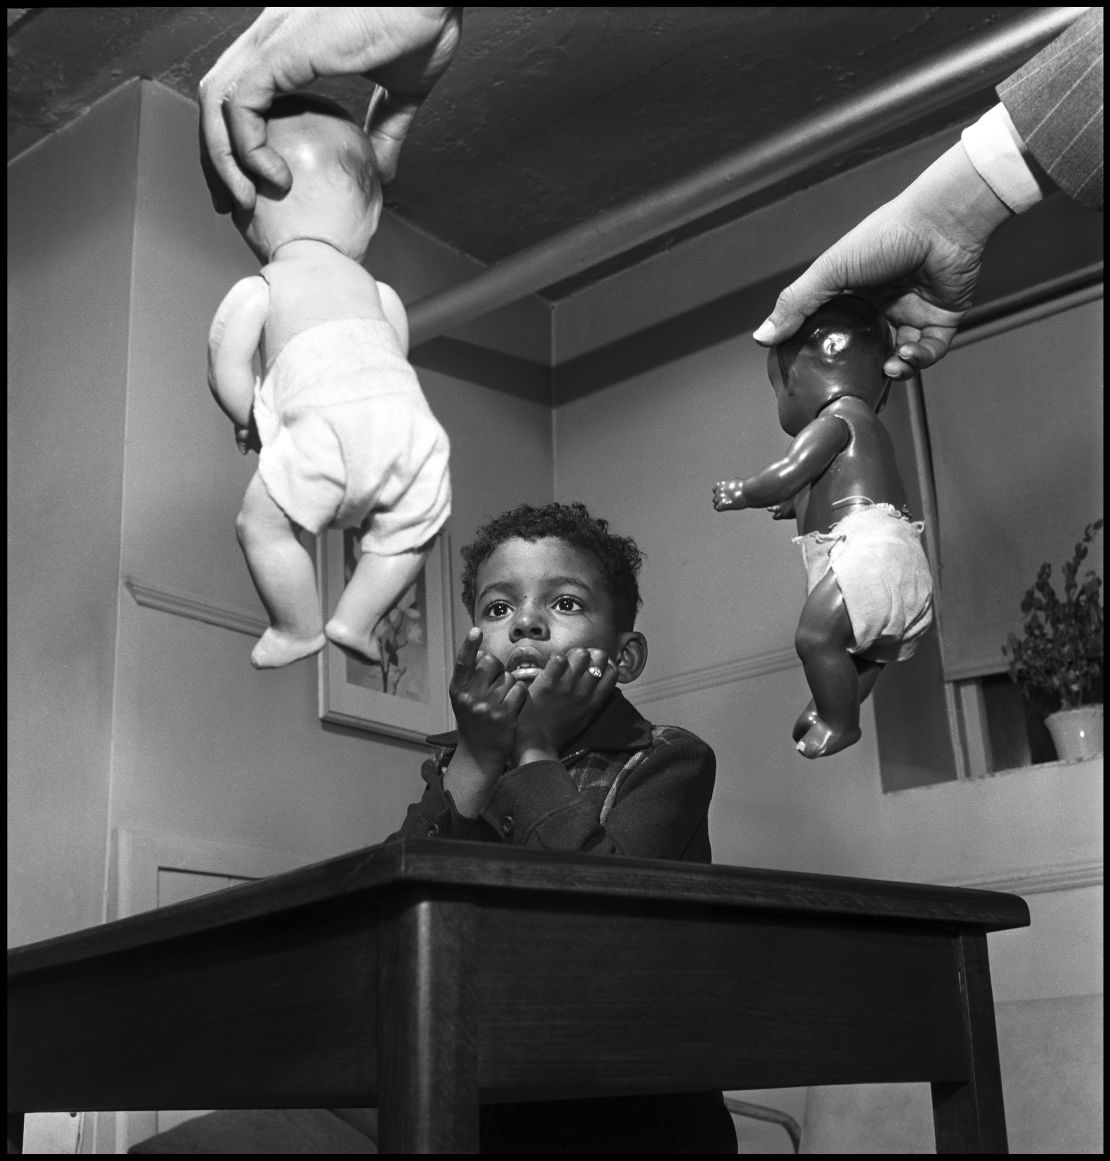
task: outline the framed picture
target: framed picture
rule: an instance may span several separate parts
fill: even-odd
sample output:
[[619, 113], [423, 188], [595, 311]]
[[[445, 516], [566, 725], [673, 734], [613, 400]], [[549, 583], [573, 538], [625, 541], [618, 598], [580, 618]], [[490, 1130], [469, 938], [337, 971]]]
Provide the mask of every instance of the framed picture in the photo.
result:
[[[419, 578], [383, 622], [378, 637], [382, 658], [379, 664], [365, 663], [350, 657], [329, 641], [318, 657], [319, 716], [323, 720], [403, 739], [423, 741], [426, 736], [454, 728], [447, 689], [452, 653], [450, 577], [450, 541], [446, 532], [441, 532]], [[317, 538], [317, 570], [325, 621], [333, 611], [360, 555], [357, 529], [327, 530]]]

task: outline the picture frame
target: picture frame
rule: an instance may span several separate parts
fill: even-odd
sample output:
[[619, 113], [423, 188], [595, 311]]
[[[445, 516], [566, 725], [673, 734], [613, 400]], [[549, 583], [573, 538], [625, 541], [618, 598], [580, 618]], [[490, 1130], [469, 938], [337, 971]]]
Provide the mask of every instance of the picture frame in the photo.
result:
[[[320, 720], [395, 738], [423, 742], [425, 738], [454, 728], [447, 691], [453, 651], [450, 576], [450, 536], [441, 530], [418, 579], [385, 620], [389, 623], [383, 642], [383, 662], [378, 665], [360, 662], [328, 642], [318, 658], [318, 710]], [[358, 559], [358, 529], [326, 529], [317, 539], [317, 573], [325, 621], [329, 618]]]

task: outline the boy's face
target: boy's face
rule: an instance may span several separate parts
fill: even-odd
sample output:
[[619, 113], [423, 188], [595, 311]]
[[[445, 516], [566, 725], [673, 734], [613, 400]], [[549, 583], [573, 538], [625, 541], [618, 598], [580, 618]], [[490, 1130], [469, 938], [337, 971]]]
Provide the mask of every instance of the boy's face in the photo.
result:
[[476, 570], [474, 622], [483, 632], [482, 650], [494, 656], [516, 679], [531, 682], [553, 654], [579, 647], [604, 650], [622, 672], [620, 680], [632, 681], [643, 667], [622, 660], [632, 642], [634, 652], [640, 652], [641, 634], [617, 630], [613, 603], [602, 578], [601, 571], [591, 555], [556, 537], [547, 537], [533, 542], [514, 537], [500, 545]]

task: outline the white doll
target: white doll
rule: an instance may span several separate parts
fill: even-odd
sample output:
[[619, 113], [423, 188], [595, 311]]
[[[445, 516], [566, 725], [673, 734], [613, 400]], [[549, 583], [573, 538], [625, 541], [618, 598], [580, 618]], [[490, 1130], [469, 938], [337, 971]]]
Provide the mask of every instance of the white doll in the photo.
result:
[[[209, 383], [216, 400], [233, 422], [240, 451], [258, 450], [258, 468], [247, 488], [236, 529], [253, 580], [271, 624], [252, 650], [251, 661], [258, 668], [280, 667], [320, 651], [328, 639], [360, 660], [377, 661], [374, 627], [417, 579], [434, 539], [450, 514], [449, 441], [430, 409], [407, 357], [408, 321], [398, 294], [369, 274], [361, 263], [378, 222], [383, 197], [370, 140], [340, 106], [312, 95], [296, 94], [276, 99], [267, 114], [268, 142], [282, 154], [294, 177], [289, 193], [260, 187], [253, 210], [232, 215], [244, 238], [265, 266], [233, 287], [218, 309], [209, 335]], [[299, 536], [300, 529], [317, 535], [325, 528], [359, 528], [362, 555], [331, 617], [324, 625], [313, 560]]]

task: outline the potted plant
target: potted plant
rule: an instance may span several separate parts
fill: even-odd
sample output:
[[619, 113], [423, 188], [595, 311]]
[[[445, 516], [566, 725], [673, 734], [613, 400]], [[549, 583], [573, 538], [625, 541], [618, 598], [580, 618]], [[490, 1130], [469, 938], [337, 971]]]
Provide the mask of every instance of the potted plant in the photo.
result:
[[1072, 558], [1063, 565], [1063, 596], [1058, 595], [1051, 581], [1051, 564], [1042, 563], [1032, 587], [1025, 593], [1020, 606], [1025, 619], [1022, 637], [1011, 633], [1001, 652], [1007, 657], [1011, 679], [1031, 698], [1048, 711], [1045, 719], [1060, 759], [1067, 761], [1094, 757], [1102, 753], [1103, 714], [1102, 695], [1103, 655], [1103, 610], [1100, 577], [1091, 569], [1081, 578], [1079, 569], [1104, 521], [1100, 519], [1086, 526]]

